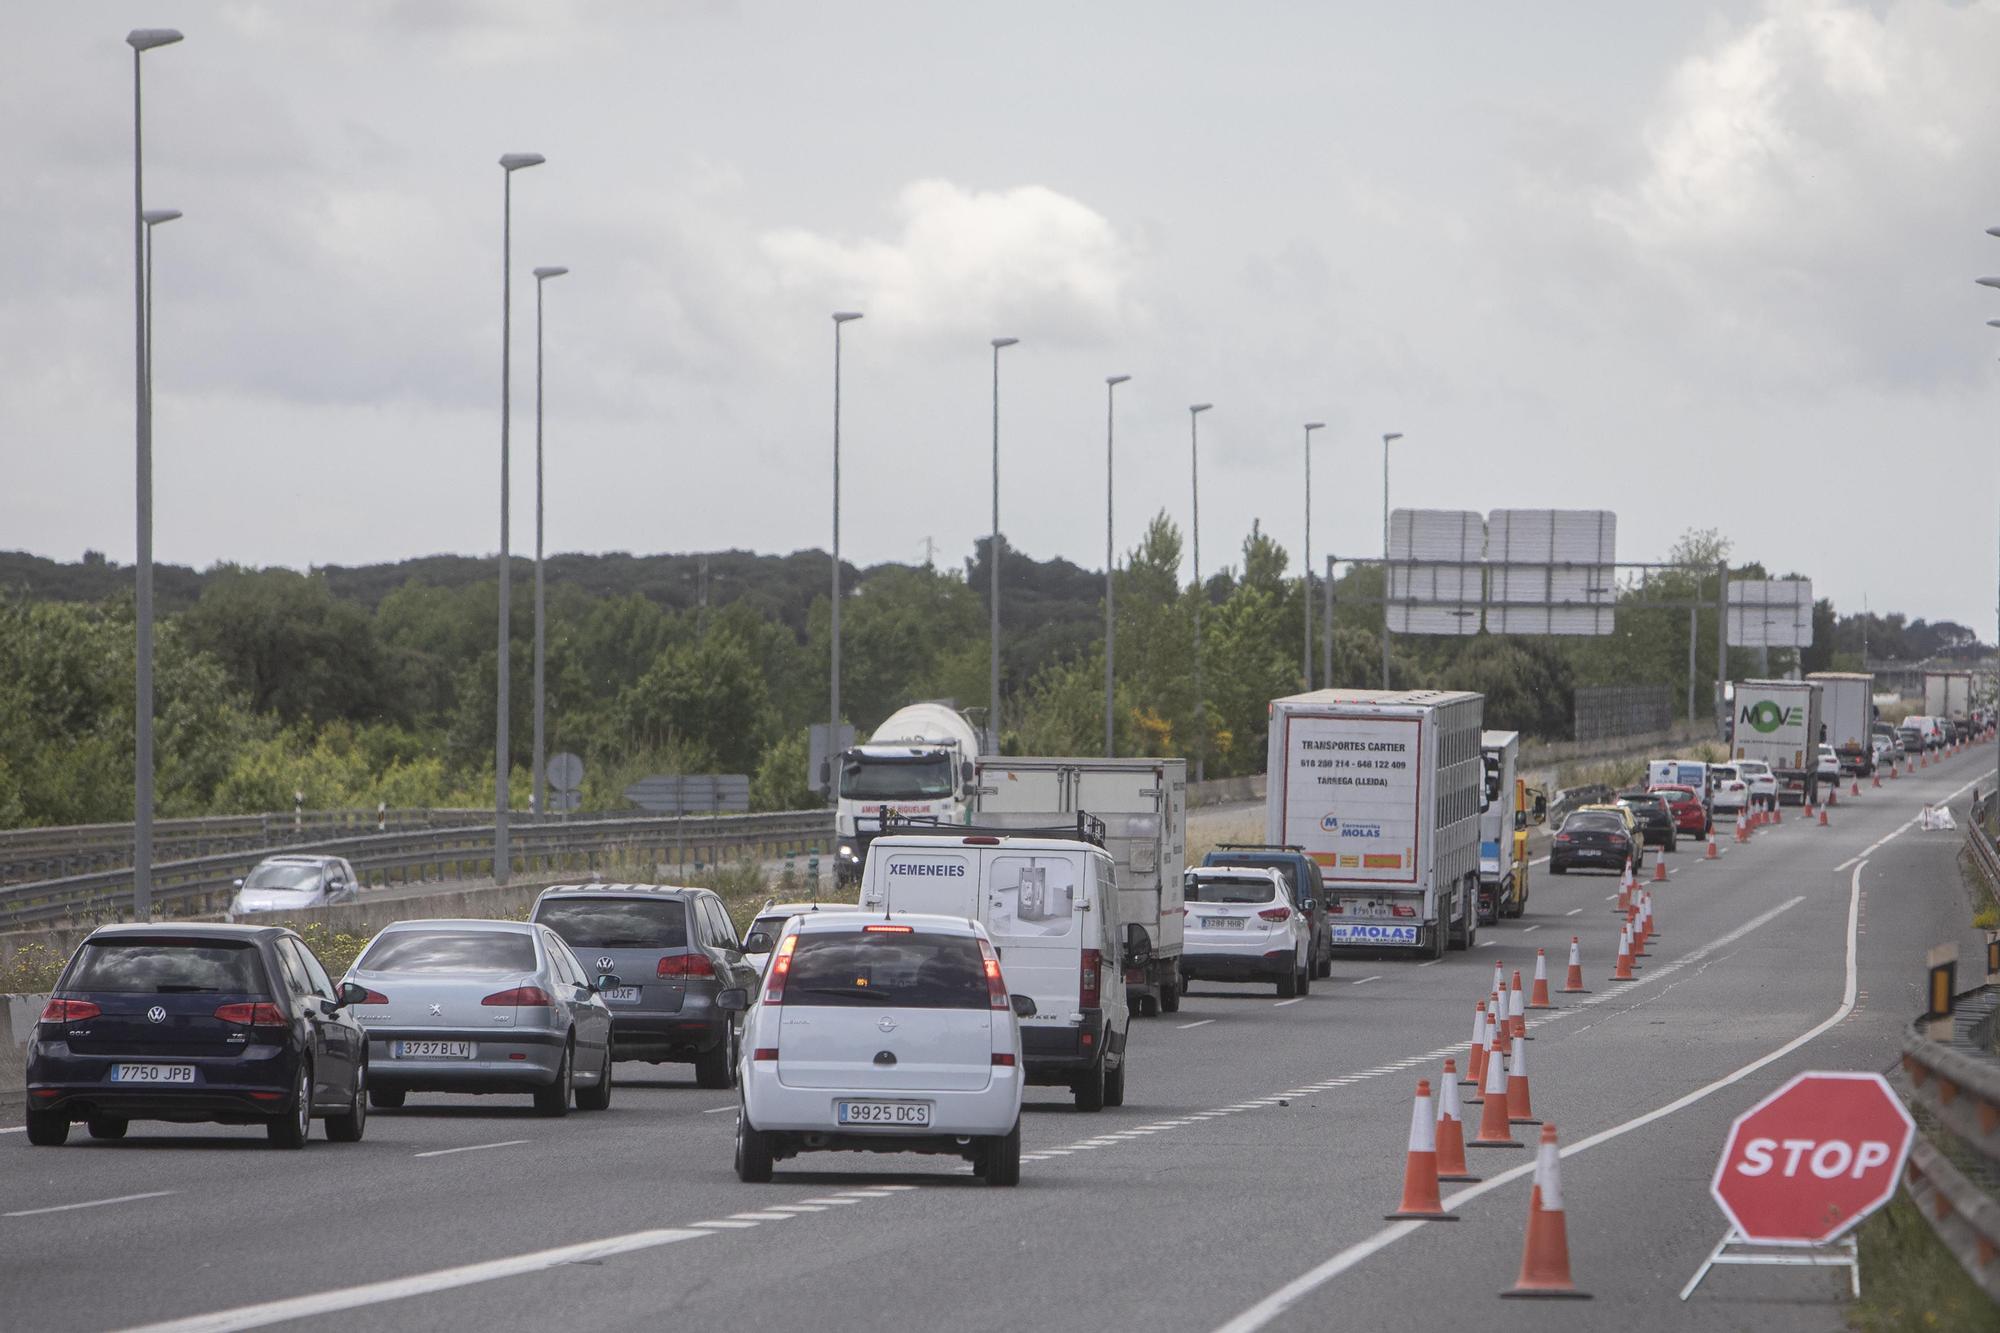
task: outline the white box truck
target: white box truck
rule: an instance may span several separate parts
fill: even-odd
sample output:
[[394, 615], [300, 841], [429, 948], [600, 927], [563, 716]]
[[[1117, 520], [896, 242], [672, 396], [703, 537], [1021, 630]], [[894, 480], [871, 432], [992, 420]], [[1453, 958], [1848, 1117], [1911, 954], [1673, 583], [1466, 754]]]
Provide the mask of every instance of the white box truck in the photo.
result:
[[1769, 765], [1777, 779], [1777, 797], [1780, 802], [1817, 802], [1818, 788], [1815, 760], [1821, 737], [1821, 686], [1810, 680], [1749, 680], [1735, 683], [1732, 710], [1731, 754], [1737, 760], [1759, 760]]
[[1875, 714], [1873, 699], [1873, 675], [1865, 673], [1817, 672], [1807, 674], [1806, 679], [1821, 686], [1821, 711], [1825, 742], [1833, 745], [1839, 757], [1841, 774], [1849, 776], [1868, 776], [1874, 771], [1872, 729]]
[[933, 701], [906, 706], [888, 716], [866, 743], [846, 749], [835, 759], [836, 825], [835, 881], [840, 887], [858, 882], [868, 842], [879, 833], [883, 815], [927, 817], [945, 823], [964, 823], [968, 817], [972, 764], [979, 751], [979, 734], [964, 715], [947, 703]]
[[1275, 699], [1270, 706], [1267, 772], [1267, 842], [1303, 848], [1321, 868], [1336, 948], [1390, 948], [1440, 958], [1448, 948], [1472, 948], [1478, 927], [1479, 823], [1483, 791], [1482, 694], [1426, 690], [1389, 691], [1340, 689]]
[[1962, 718], [1968, 716], [1972, 706], [1972, 680], [1970, 672], [1927, 672], [1923, 674], [1925, 714], [1943, 719]]
[[1184, 938], [1183, 877], [1186, 861], [1186, 761], [1182, 758], [984, 757], [974, 763], [974, 821], [983, 827], [1032, 828], [1072, 825], [1080, 813], [1102, 822], [1105, 848], [1115, 864], [1120, 921], [1141, 925], [1147, 945], [1126, 958], [1125, 983], [1136, 1012], [1143, 1016], [1177, 1012], [1181, 998], [1179, 967]]

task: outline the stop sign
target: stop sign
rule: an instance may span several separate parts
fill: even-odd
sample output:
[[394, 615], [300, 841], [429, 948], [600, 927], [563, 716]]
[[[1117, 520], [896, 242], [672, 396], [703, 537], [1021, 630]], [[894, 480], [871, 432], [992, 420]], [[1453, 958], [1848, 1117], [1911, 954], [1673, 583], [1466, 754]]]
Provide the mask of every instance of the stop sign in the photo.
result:
[[1915, 1123], [1884, 1078], [1873, 1073], [1810, 1072], [1799, 1075], [1734, 1120], [1710, 1189], [1721, 1208], [1745, 1239], [1762, 1244], [1807, 1246], [1824, 1244], [1843, 1234], [1892, 1196], [1913, 1142]]

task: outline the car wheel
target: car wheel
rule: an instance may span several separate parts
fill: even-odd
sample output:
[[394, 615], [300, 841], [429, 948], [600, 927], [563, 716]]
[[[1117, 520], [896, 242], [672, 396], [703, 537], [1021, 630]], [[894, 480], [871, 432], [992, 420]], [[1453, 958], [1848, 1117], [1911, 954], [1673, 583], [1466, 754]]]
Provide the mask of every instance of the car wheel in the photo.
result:
[[1670, 833], [1665, 844], [1665, 852], [1672, 853], [1677, 851], [1677, 834]]
[[1557, 860], [1552, 857], [1548, 864], [1548, 870], [1551, 875], [1560, 875], [1567, 873], [1567, 866], [1563, 863]]
[[1126, 1088], [1126, 1052], [1121, 1051], [1117, 1068], [1106, 1068], [1104, 1076], [1104, 1104], [1108, 1107], [1120, 1107], [1124, 1105]]
[[1018, 1185], [1020, 1177], [1020, 1128], [1018, 1120], [1008, 1134], [991, 1138], [987, 1141], [979, 1173], [989, 1186], [1010, 1187]]
[[1276, 993], [1281, 998], [1293, 998], [1299, 993], [1299, 973], [1292, 967], [1285, 965], [1276, 980]]
[[611, 1102], [613, 1079], [613, 1060], [607, 1043], [602, 1061], [598, 1080], [593, 1087], [577, 1089], [576, 1103], [579, 1110], [596, 1111], [608, 1110]]
[[299, 1075], [292, 1099], [292, 1105], [284, 1112], [267, 1122], [267, 1135], [272, 1146], [284, 1149], [301, 1149], [308, 1143], [311, 1120], [312, 1069], [308, 1062], [300, 1061]]
[[369, 1100], [367, 1085], [367, 1070], [364, 1062], [357, 1070], [351, 1106], [347, 1113], [325, 1117], [324, 1125], [327, 1139], [334, 1142], [351, 1143], [362, 1141], [365, 1131]]
[[566, 1042], [555, 1080], [549, 1087], [535, 1090], [533, 1097], [535, 1111], [546, 1117], [561, 1117], [567, 1115], [571, 1107], [573, 1087], [573, 1045]]
[[694, 1063], [697, 1086], [704, 1089], [722, 1089], [731, 1087], [730, 1041], [725, 1038], [709, 1051], [699, 1052]]
[[371, 1105], [377, 1109], [400, 1109], [405, 1105], [406, 1091], [402, 1089], [384, 1089], [370, 1087], [367, 1094]]
[[1161, 1007], [1163, 1012], [1169, 1014], [1177, 1013], [1180, 1009], [1181, 993], [1178, 977], [1170, 977], [1161, 984]]
[[1163, 1010], [1156, 996], [1138, 996], [1134, 1008], [1136, 1016], [1144, 1018], [1158, 1017]]
[[59, 1111], [46, 1111], [28, 1110], [26, 1114], [26, 1129], [28, 1140], [33, 1146], [62, 1146], [67, 1140], [70, 1128], [70, 1121], [66, 1113]]
[[1298, 971], [1298, 995], [1305, 996], [1310, 994], [1313, 975], [1313, 968], [1309, 959]]
[[103, 1117], [90, 1119], [87, 1123], [89, 1136], [96, 1140], [119, 1140], [126, 1137], [129, 1121], [123, 1119]]
[[1106, 1072], [1101, 1054], [1089, 1070], [1072, 1084], [1076, 1108], [1079, 1112], [1097, 1112], [1102, 1110], [1105, 1104], [1106, 1084]]
[[751, 1126], [747, 1117], [747, 1110], [739, 1107], [735, 1148], [735, 1171], [743, 1183], [768, 1183], [773, 1177], [774, 1157], [769, 1136]]

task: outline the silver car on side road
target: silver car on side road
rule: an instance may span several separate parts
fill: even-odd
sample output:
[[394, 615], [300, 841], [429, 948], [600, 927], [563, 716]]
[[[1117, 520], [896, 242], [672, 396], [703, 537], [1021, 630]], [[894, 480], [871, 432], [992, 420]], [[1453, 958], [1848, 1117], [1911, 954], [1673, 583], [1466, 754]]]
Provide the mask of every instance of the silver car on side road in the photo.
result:
[[408, 1092], [531, 1093], [538, 1113], [564, 1116], [573, 1102], [586, 1111], [607, 1109], [612, 1089], [611, 1013], [600, 991], [619, 984], [617, 976], [591, 976], [554, 931], [530, 922], [442, 919], [391, 923], [373, 939], [345, 977], [368, 992], [352, 1009], [369, 1040], [369, 1098], [374, 1107], [401, 1108]]

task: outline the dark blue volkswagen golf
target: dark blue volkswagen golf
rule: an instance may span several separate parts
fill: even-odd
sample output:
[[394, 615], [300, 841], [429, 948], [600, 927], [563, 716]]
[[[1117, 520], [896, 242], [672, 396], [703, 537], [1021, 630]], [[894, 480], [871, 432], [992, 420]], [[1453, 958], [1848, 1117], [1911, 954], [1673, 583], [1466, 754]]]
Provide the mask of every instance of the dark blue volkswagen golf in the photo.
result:
[[67, 965], [41, 1014], [26, 1055], [27, 1133], [33, 1145], [61, 1146], [74, 1122], [83, 1122], [94, 1139], [123, 1139], [132, 1120], [265, 1125], [273, 1145], [298, 1149], [308, 1140], [311, 1118], [321, 1117], [332, 1141], [359, 1141], [366, 1122], [366, 1039], [348, 1008], [365, 994], [359, 986], [337, 987], [297, 934], [279, 927], [168, 923], [103, 927], [90, 934]]

